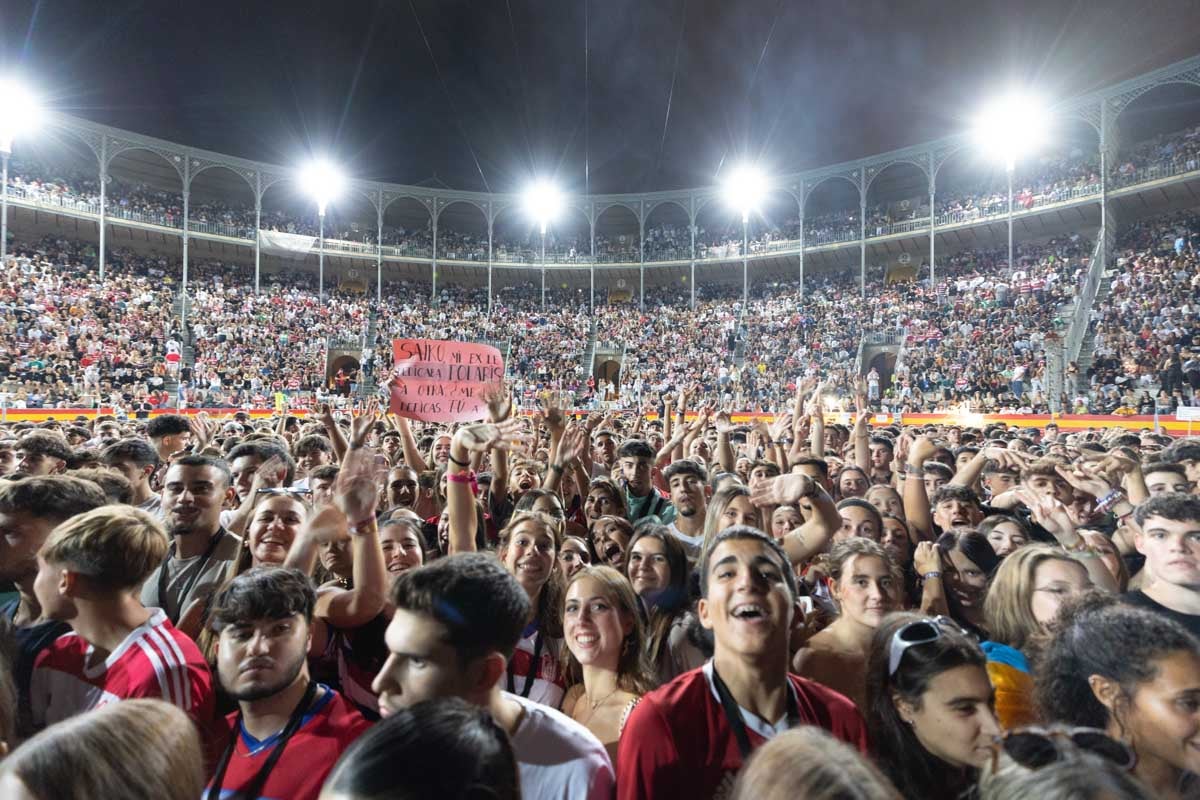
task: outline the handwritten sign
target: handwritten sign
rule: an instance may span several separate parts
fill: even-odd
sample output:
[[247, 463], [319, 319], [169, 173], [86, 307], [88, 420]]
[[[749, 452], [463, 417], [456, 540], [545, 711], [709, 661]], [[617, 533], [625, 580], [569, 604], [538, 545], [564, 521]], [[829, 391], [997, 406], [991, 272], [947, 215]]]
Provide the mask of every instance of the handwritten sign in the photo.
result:
[[477, 343], [420, 339], [399, 339], [393, 341], [393, 367], [390, 388], [390, 411], [401, 416], [427, 422], [462, 422], [483, 420], [487, 413], [486, 403], [483, 398], [489, 388], [501, 383], [504, 376], [503, 358], [497, 348]]

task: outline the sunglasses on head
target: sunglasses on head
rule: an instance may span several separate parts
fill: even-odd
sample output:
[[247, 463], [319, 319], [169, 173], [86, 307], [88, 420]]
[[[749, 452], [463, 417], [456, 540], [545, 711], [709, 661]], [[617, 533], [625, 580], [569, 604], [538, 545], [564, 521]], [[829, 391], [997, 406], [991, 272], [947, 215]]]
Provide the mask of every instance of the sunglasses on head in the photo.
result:
[[946, 629], [963, 635], [967, 634], [958, 623], [948, 617], [940, 616], [914, 621], [901, 626], [892, 636], [889, 648], [889, 677], [895, 675], [907, 650], [914, 646], [930, 643], [940, 639]]
[[1027, 769], [1036, 770], [1070, 757], [1072, 747], [1098, 756], [1125, 770], [1131, 770], [1135, 763], [1136, 756], [1131, 748], [1122, 742], [1113, 738], [1101, 729], [1086, 727], [1063, 729], [1047, 729], [1032, 727], [1009, 731], [998, 737], [993, 747], [992, 773], [997, 770], [999, 754], [1003, 752], [1014, 761]]

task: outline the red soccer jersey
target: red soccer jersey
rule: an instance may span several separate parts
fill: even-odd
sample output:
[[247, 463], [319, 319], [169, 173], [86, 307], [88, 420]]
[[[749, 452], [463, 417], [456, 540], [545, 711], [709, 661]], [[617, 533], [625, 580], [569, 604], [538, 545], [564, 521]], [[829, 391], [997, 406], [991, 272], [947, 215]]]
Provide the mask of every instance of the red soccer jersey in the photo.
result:
[[[323, 693], [304, 717], [300, 726], [285, 746], [283, 753], [270, 773], [259, 797], [263, 800], [316, 800], [326, 779], [342, 754], [370, 725], [356, 709], [338, 693], [322, 685]], [[220, 797], [225, 798], [251, 781], [271, 754], [278, 740], [278, 734], [260, 741], [253, 738], [238, 723], [236, 713], [228, 716], [222, 729], [223, 738], [218, 754], [227, 746], [229, 735], [238, 736], [222, 782]]]
[[[642, 698], [629, 717], [620, 738], [617, 762], [618, 800], [656, 800], [676, 797], [691, 800], [719, 800], [728, 796], [743, 762], [733, 731], [712, 685], [711, 662], [685, 673]], [[796, 675], [788, 675], [802, 724], [816, 725], [867, 754], [868, 740], [865, 723], [854, 704], [838, 692]], [[742, 709], [750, 746], [758, 747], [786, 725], [784, 721], [778, 729]]]
[[193, 641], [173, 626], [161, 609], [155, 609], [146, 623], [136, 629], [102, 662], [88, 666], [94, 648], [75, 632], [64, 634], [37, 657], [31, 680], [31, 703], [35, 723], [40, 727], [115, 701], [132, 698], [153, 698], [163, 700], [185, 710], [202, 728], [210, 723], [214, 708], [213, 679], [207, 663]]

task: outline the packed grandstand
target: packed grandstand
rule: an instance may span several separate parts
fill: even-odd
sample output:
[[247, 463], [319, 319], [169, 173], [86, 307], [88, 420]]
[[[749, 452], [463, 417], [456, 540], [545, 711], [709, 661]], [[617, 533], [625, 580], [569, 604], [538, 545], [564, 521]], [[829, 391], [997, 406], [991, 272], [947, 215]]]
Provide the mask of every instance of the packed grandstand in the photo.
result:
[[[1130, 221], [1120, 230], [1106, 270], [1094, 263], [1096, 226], [1061, 224], [1053, 209], [1098, 194], [1097, 156], [1077, 149], [1037, 160], [1018, 176], [1013, 203], [1026, 214], [1048, 208], [1035, 236], [1018, 240], [1012, 265], [1000, 241], [976, 233], [976, 247], [942, 248], [930, 285], [928, 255], [902, 240], [906, 259], [886, 258], [872, 247], [868, 269], [828, 269], [788, 277], [801, 244], [799, 217], [759, 221], [749, 245], [749, 296], [728, 279], [742, 260], [740, 237], [695, 227], [666, 224], [647, 227], [641, 247], [635, 234], [597, 235], [594, 250], [588, 237], [549, 236], [547, 262], [558, 268], [580, 264], [596, 273], [584, 287], [577, 269], [561, 284], [555, 268], [543, 302], [538, 266], [521, 270], [514, 263], [540, 258], [535, 237], [492, 239], [462, 231], [437, 229], [441, 271], [465, 260], [505, 274], [491, 286], [480, 285], [482, 266], [432, 285], [430, 268], [413, 267], [375, 287], [370, 262], [355, 262], [337, 250], [347, 242], [374, 243], [365, 224], [327, 235], [329, 269], [322, 299], [312, 262], [282, 258], [257, 276], [247, 259], [212, 260], [194, 242], [188, 270], [186, 320], [177, 240], [164, 237], [108, 249], [101, 279], [97, 241], [71, 226], [45, 230], [44, 209], [92, 208], [98, 204], [97, 181], [73, 169], [14, 158], [8, 184], [14, 213], [3, 293], [5, 353], [0, 363], [0, 385], [9, 408], [263, 408], [282, 392], [296, 408], [366, 394], [381, 382], [390, 364], [390, 341], [406, 337], [484, 341], [500, 345], [519, 396], [528, 405], [547, 390], [566, 392], [578, 408], [643, 408], [694, 382], [740, 409], [765, 412], [782, 404], [801, 379], [815, 374], [871, 377], [876, 408], [903, 413], [959, 411], [978, 413], [1168, 413], [1191, 402], [1200, 381], [1200, 360], [1191, 355], [1198, 218], [1185, 208]], [[1133, 143], [1114, 163], [1107, 178], [1112, 188], [1194, 180], [1200, 158], [1200, 125]], [[135, 221], [150, 229], [182, 227], [180, 196], [143, 184], [113, 179], [108, 188], [109, 225]], [[982, 183], [948, 187], [936, 200], [934, 230], [1007, 218], [1007, 197]], [[210, 225], [222, 239], [255, 239], [255, 209], [213, 200], [189, 205], [189, 235], [195, 242]], [[853, 210], [805, 217], [803, 248], [858, 242], [861, 218]], [[927, 205], [892, 203], [868, 208], [867, 239], [901, 236], [906, 224], [929, 225]], [[1100, 270], [1098, 295], [1084, 318], [1087, 346], [1065, 358], [1059, 343], [1067, 336], [1092, 269]], [[330, 342], [358, 342], [363, 353], [351, 379], [336, 387], [324, 356]], [[397, 252], [433, 255], [429, 228], [384, 234]], [[314, 219], [278, 211], [258, 221], [263, 230], [314, 233]], [[878, 365], [862, 364], [861, 344], [881, 334], [896, 345]], [[715, 277], [713, 281], [689, 286], [697, 263]], [[605, 265], [625, 262], [624, 279], [605, 278]], [[775, 256], [760, 274], [755, 256]]]

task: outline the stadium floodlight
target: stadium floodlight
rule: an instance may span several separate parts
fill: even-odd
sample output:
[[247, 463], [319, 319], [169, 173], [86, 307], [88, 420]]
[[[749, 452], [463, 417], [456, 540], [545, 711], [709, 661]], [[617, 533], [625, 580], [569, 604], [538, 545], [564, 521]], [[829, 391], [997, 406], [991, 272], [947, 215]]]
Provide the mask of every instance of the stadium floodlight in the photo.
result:
[[748, 225], [750, 213], [757, 211], [767, 193], [768, 183], [764, 173], [760, 168], [752, 164], [743, 164], [733, 168], [723, 183], [723, 193], [727, 204], [741, 214], [743, 230], [742, 254], [743, 258], [743, 309], [748, 303]]
[[539, 179], [529, 186], [522, 194], [522, 204], [526, 213], [540, 227], [541, 243], [541, 306], [545, 306], [546, 291], [545, 274], [545, 238], [548, 224], [556, 219], [566, 205], [562, 192], [549, 180]]
[[975, 122], [973, 135], [981, 151], [1002, 160], [1008, 170], [1012, 170], [1017, 159], [1035, 151], [1043, 144], [1047, 136], [1049, 117], [1045, 103], [1035, 94], [1016, 91], [1011, 91], [997, 97], [984, 106]]
[[554, 184], [547, 180], [543, 179], [534, 182], [522, 194], [522, 204], [527, 215], [531, 217], [539, 226], [544, 237], [548, 223], [553, 222], [563, 210], [565, 204], [563, 194]]
[[747, 224], [750, 213], [758, 210], [767, 192], [768, 183], [764, 173], [758, 166], [751, 164], [744, 164], [734, 168], [723, 183], [723, 194], [728, 205], [742, 215], [743, 222]]
[[[0, 160], [2, 164], [0, 171], [0, 233], [0, 265], [7, 256], [8, 164], [11, 155], [13, 141], [17, 136], [28, 132], [37, 126], [40, 116], [40, 106], [34, 94], [20, 81], [13, 76], [0, 77]], [[100, 267], [103, 272], [103, 256]]]
[[978, 146], [984, 153], [1003, 161], [1007, 175], [1007, 212], [1008, 264], [1011, 268], [1014, 264], [1013, 226], [1013, 186], [1016, 159], [1035, 151], [1046, 139], [1051, 118], [1044, 102], [1033, 93], [1010, 91], [993, 100], [984, 107], [975, 122], [973, 136]]
[[13, 140], [19, 135], [29, 132], [38, 125], [41, 115], [40, 105], [35, 95], [28, 87], [15, 77], [0, 77], [0, 153], [11, 154]]
[[313, 160], [303, 167], [300, 172], [300, 183], [305, 192], [317, 202], [320, 216], [324, 217], [328, 203], [339, 196], [345, 185], [345, 180], [341, 172], [328, 160], [322, 158]]
[[319, 241], [318, 252], [319, 274], [319, 297], [323, 300], [323, 267], [325, 243], [324, 238], [324, 221], [328, 203], [339, 196], [344, 187], [345, 180], [341, 172], [327, 159], [315, 159], [301, 169], [299, 178], [301, 186], [318, 204], [319, 220]]

